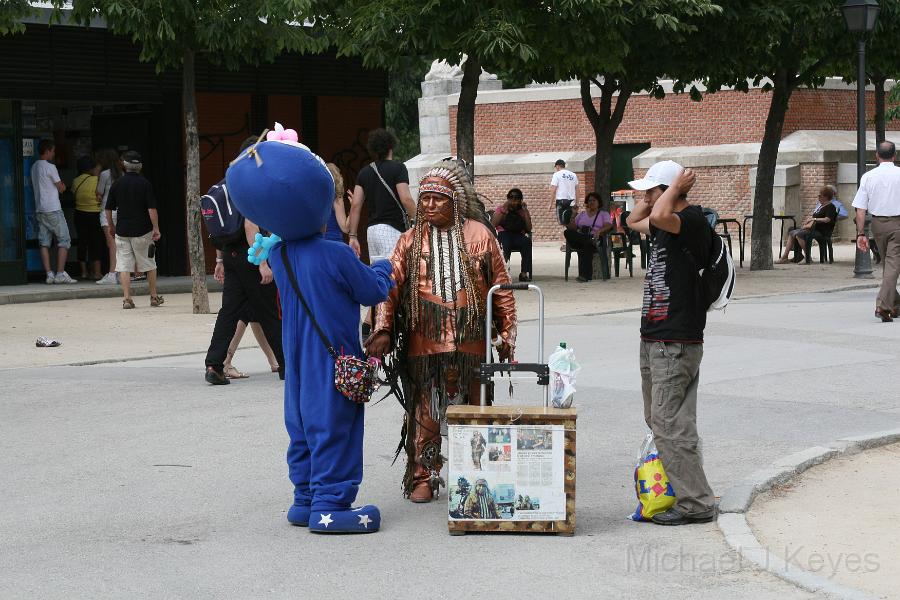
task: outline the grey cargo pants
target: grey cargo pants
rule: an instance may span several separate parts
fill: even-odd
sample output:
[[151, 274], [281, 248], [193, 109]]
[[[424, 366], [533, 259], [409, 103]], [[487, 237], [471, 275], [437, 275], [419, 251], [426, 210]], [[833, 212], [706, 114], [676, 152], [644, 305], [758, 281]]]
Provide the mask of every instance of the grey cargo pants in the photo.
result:
[[715, 509], [715, 498], [704, 473], [698, 448], [698, 434], [696, 422], [699, 369], [703, 353], [703, 344], [640, 341], [640, 363], [645, 421], [652, 430], [662, 463], [677, 498], [675, 507], [680, 513], [699, 518], [712, 515]]

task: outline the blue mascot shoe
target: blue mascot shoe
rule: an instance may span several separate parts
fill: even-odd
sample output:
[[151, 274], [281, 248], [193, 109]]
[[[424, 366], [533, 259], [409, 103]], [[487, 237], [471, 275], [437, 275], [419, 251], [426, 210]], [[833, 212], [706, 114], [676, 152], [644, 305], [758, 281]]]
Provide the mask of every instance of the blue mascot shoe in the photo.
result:
[[293, 504], [290, 508], [287, 514], [287, 520], [293, 525], [305, 527], [308, 525], [311, 509], [309, 505], [303, 505]]
[[328, 510], [320, 511], [314, 510], [310, 513], [309, 522], [309, 530], [318, 533], [372, 533], [378, 531], [380, 527], [380, 511], [375, 505], [366, 505], [358, 508], [346, 510]]

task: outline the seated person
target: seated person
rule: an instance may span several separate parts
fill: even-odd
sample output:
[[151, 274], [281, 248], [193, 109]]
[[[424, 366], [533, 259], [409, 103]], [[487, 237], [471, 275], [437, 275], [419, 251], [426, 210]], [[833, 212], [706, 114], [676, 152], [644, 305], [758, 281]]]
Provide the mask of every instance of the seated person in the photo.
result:
[[507, 194], [507, 202], [496, 209], [490, 223], [497, 229], [499, 241], [503, 251], [505, 261], [508, 263], [512, 252], [517, 251], [521, 253], [521, 271], [518, 278], [520, 282], [530, 282], [532, 278], [532, 241], [529, 235], [532, 230], [532, 223], [531, 216], [523, 200], [523, 192], [518, 188], [511, 188]]
[[806, 220], [801, 228], [793, 229], [788, 232], [786, 243], [781, 257], [777, 260], [775, 264], [785, 264], [789, 262], [788, 255], [791, 249], [794, 248], [794, 257], [791, 262], [798, 263], [804, 260], [803, 251], [809, 252], [808, 246], [812, 237], [817, 236], [825, 238], [830, 237], [835, 226], [838, 213], [837, 207], [832, 203], [833, 191], [828, 185], [820, 189], [818, 201], [810, 218]]
[[593, 268], [593, 254], [596, 248], [596, 243], [599, 238], [609, 232], [613, 227], [610, 215], [607, 211], [600, 209], [600, 195], [592, 191], [585, 197], [585, 209], [579, 213], [575, 219], [571, 220], [564, 234], [566, 240], [570, 247], [578, 253], [578, 274], [577, 281], [584, 282], [591, 280]]

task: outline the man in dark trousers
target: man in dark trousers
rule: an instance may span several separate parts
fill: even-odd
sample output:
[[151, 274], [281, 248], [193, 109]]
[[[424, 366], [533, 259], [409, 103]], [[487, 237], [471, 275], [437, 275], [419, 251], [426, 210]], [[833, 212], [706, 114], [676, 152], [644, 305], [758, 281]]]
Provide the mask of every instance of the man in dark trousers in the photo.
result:
[[654, 523], [662, 525], [679, 525], [712, 521], [717, 517], [715, 499], [704, 472], [700, 455], [697, 425], [697, 393], [707, 308], [700, 298], [697, 265], [708, 264], [712, 231], [699, 206], [689, 204], [687, 194], [695, 180], [695, 175], [671, 160], [653, 164], [643, 178], [629, 183], [630, 187], [645, 193], [627, 219], [629, 227], [654, 238], [645, 281], [640, 331], [640, 363], [645, 421], [652, 430], [659, 455], [676, 495], [676, 504], [670, 509], [651, 518]]
[[[282, 343], [282, 329], [277, 307], [277, 289], [273, 281], [272, 271], [265, 260], [258, 267], [247, 260], [247, 252], [260, 228], [245, 217], [243, 227], [244, 235], [239, 234], [232, 239], [221, 241], [212, 238], [216, 249], [215, 279], [223, 283], [222, 306], [218, 313], [213, 334], [205, 361], [206, 367], [205, 381], [214, 385], [230, 384], [223, 370], [230, 342], [235, 334], [238, 321], [250, 317], [259, 322], [279, 364], [279, 377], [284, 380], [284, 359]], [[229, 205], [232, 211], [238, 210], [230, 201], [224, 179], [207, 192], [221, 206]], [[242, 143], [241, 152], [257, 141], [257, 137], [249, 137]]]

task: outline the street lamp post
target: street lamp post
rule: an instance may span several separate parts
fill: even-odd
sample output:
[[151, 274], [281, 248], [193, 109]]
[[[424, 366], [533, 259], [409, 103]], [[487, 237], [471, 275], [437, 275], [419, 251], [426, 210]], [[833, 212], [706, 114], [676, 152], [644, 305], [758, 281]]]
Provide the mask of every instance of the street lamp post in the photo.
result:
[[[857, 35], [857, 56], [858, 62], [857, 85], [857, 180], [858, 186], [865, 171], [866, 155], [866, 124], [865, 113], [866, 105], [865, 86], [866, 80], [865, 61], [866, 37], [874, 28], [880, 9], [877, 0], [847, 0], [841, 8], [849, 33]], [[857, 247], [855, 259], [854, 276], [858, 278], [864, 278], [871, 277], [873, 271], [870, 253], [860, 251]], [[868, 239], [870, 218], [867, 213], [864, 225], [864, 233]]]

